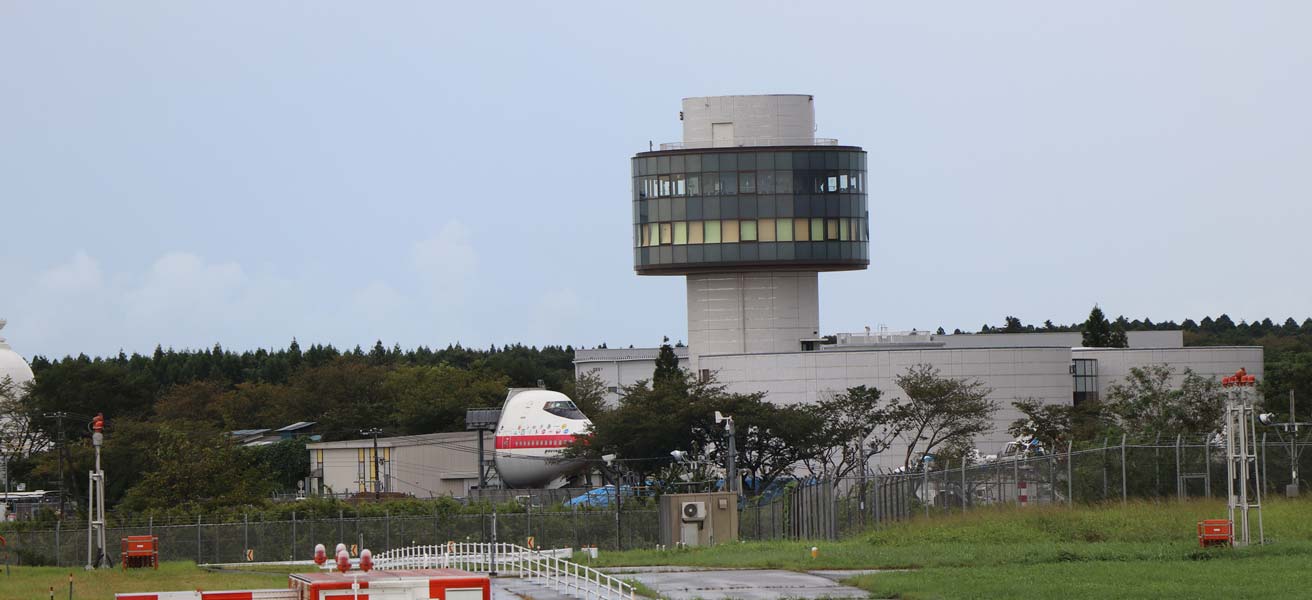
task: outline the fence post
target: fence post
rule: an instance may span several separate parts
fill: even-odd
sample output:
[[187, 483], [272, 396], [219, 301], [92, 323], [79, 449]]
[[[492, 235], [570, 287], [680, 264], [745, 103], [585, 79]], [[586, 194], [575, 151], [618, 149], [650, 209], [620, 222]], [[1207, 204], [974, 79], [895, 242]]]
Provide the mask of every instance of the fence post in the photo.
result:
[[[1262, 463], [1261, 468], [1262, 488], [1259, 493], [1263, 494], [1267, 493], [1267, 480], [1268, 476], [1266, 456], [1266, 446], [1267, 432], [1263, 432], [1261, 439], [1261, 459]], [[1260, 502], [1260, 495], [1259, 497], [1259, 504]], [[1291, 422], [1293, 419], [1291, 416]]]
[[54, 551], [55, 563], [56, 567], [61, 565], [61, 540], [62, 518], [61, 514], [61, 520], [56, 521], [55, 530], [55, 546]]
[[[942, 469], [943, 478], [941, 493], [948, 488], [950, 465], [950, 460], [946, 460], [943, 470]], [[944, 504], [945, 514], [950, 514], [950, 505], [945, 498]]]
[[291, 541], [289, 548], [289, 560], [295, 560], [295, 554], [297, 526], [297, 514], [293, 510], [291, 514], [292, 518]]
[[1154, 444], [1154, 474], [1155, 480], [1153, 494], [1154, 498], [1160, 498], [1161, 494], [1160, 479], [1160, 432], [1158, 432]]
[[1068, 507], [1073, 505], [1073, 441], [1068, 439], [1067, 461]]
[[1102, 455], [1102, 471], [1103, 479], [1102, 500], [1106, 500], [1108, 495], [1108, 475], [1107, 454], [1108, 438], [1105, 437], [1101, 455]]
[[967, 485], [967, 478], [966, 471], [967, 461], [963, 458], [961, 465], [961, 507], [963, 515], [966, 511], [967, 507], [967, 498], [968, 494]]
[[1182, 501], [1185, 499], [1184, 479], [1182, 477], [1181, 435], [1177, 433], [1175, 447], [1175, 471], [1177, 486], [1177, 500]]
[[242, 555], [245, 556], [246, 551], [250, 549], [249, 538], [249, 517], [248, 513], [244, 512], [243, 515], [243, 549]]
[[1013, 482], [1012, 487], [1016, 505], [1018, 509], [1021, 505], [1019, 498], [1020, 494], [1020, 489], [1019, 485], [1020, 481], [1019, 470], [1020, 456], [1019, 451], [1013, 458]]
[[196, 534], [197, 564], [202, 564], [202, 552], [201, 529], [202, 516], [197, 514]]
[[385, 511], [385, 547], [386, 551], [391, 549], [390, 538], [391, 526], [390, 509]]
[[1121, 443], [1121, 462], [1122, 480], [1121, 484], [1122, 490], [1122, 499], [1123, 507], [1126, 503], [1128, 498], [1127, 475], [1126, 458], [1126, 434], [1123, 433]]
[[1213, 496], [1211, 481], [1211, 447], [1210, 440], [1215, 438], [1216, 432], [1214, 431], [1204, 440], [1205, 454], [1205, 482], [1209, 499]]

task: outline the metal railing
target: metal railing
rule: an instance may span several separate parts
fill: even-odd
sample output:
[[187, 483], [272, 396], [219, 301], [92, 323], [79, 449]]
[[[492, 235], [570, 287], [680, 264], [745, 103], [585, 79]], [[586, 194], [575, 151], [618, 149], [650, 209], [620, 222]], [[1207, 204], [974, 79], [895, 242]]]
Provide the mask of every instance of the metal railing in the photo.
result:
[[515, 573], [527, 581], [546, 586], [562, 594], [584, 599], [613, 600], [635, 600], [635, 590], [630, 584], [592, 568], [567, 560], [573, 554], [571, 549], [540, 551], [513, 544], [503, 543], [451, 542], [441, 545], [429, 545], [400, 548], [379, 554], [373, 558], [375, 569], [390, 570], [425, 568], [455, 568], [467, 571], [503, 574]]
[[815, 138], [811, 137], [793, 138], [765, 137], [736, 137], [728, 144], [718, 145], [712, 140], [699, 140], [663, 143], [659, 145], [661, 151], [692, 149], [717, 148], [775, 146], [838, 146], [838, 140], [833, 138]]

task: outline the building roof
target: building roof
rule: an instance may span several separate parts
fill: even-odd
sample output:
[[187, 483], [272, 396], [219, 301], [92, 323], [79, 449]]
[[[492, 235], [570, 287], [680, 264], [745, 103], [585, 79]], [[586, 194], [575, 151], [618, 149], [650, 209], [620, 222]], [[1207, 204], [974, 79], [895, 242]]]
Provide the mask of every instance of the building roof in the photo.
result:
[[298, 422], [275, 430], [280, 433], [293, 432], [309, 428], [317, 424], [316, 422]]
[[[477, 440], [476, 431], [459, 431], [455, 432], [438, 433], [388, 437], [379, 437], [377, 441], [378, 447], [395, 447], [425, 445], [440, 445], [462, 443], [471, 443]], [[307, 449], [312, 450], [365, 448], [372, 447], [375, 440], [371, 437], [359, 439], [311, 443], [306, 445]], [[484, 432], [485, 439], [493, 438], [489, 432]]]
[[229, 435], [236, 437], [245, 437], [261, 435], [270, 431], [270, 429], [265, 428], [263, 429], [248, 429], [236, 430], [229, 432]]

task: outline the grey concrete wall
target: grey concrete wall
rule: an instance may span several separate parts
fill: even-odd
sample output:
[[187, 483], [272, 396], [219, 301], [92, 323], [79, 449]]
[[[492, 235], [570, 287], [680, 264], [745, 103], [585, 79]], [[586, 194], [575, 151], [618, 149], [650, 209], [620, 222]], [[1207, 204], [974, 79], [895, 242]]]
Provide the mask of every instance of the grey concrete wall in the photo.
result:
[[683, 142], [689, 147], [711, 147], [712, 127], [714, 123], [732, 123], [734, 132], [734, 145], [809, 145], [814, 138], [815, 126], [814, 104], [810, 95], [741, 95], [733, 96], [698, 97], [686, 98], [682, 101], [683, 123]]
[[793, 352], [802, 350], [800, 340], [815, 338], [819, 329], [818, 298], [818, 274], [814, 272], [776, 272], [687, 275], [687, 310], [690, 357], [693, 368], [700, 368], [697, 355], [708, 354], [778, 352]]

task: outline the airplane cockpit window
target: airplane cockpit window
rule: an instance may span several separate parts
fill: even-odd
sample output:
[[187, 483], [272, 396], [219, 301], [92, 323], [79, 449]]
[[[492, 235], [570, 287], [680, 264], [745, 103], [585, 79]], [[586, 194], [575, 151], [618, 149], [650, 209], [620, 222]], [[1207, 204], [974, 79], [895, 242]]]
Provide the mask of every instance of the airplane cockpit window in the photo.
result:
[[576, 420], [586, 419], [585, 415], [580, 411], [572, 401], [553, 401], [545, 403], [544, 409], [549, 413], [561, 417]]

